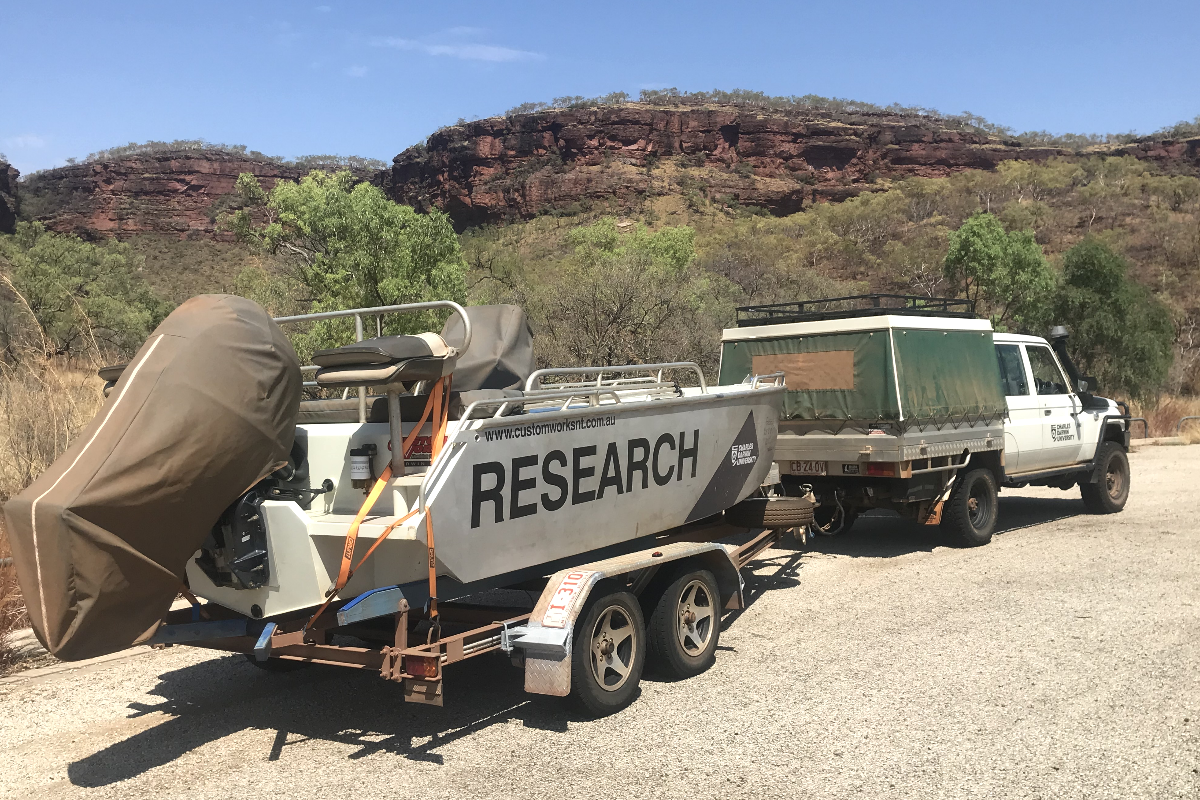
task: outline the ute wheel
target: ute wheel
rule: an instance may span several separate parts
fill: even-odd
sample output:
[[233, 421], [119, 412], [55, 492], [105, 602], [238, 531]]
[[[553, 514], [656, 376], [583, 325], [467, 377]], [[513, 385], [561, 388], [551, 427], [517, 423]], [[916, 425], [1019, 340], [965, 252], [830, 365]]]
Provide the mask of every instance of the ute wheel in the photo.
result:
[[629, 704], [636, 695], [642, 674], [646, 651], [646, 635], [641, 608], [636, 598], [628, 591], [614, 591], [600, 596], [589, 602], [589, 608], [576, 625], [572, 649], [572, 693], [585, 712], [597, 717], [615, 713]]
[[269, 672], [278, 673], [284, 673], [296, 671], [311, 666], [310, 662], [291, 660], [292, 659], [270, 658], [264, 661], [258, 661], [253, 653], [248, 653], [244, 656], [249, 662], [259, 669]]
[[750, 528], [791, 528], [810, 524], [813, 520], [813, 505], [808, 499], [797, 497], [779, 497], [765, 498], [757, 497], [744, 500], [725, 511], [725, 521], [732, 525]]
[[1094, 514], [1107, 514], [1119, 512], [1123, 509], [1128, 499], [1130, 484], [1130, 472], [1127, 454], [1120, 446], [1112, 442], [1105, 442], [1101, 445], [1095, 461], [1098, 480], [1094, 483], [1080, 483], [1081, 495], [1087, 510]]
[[996, 482], [993, 473], [984, 467], [970, 471], [956, 479], [956, 484], [944, 506], [941, 527], [959, 546], [970, 547], [985, 545], [991, 540], [998, 516], [998, 499]]
[[685, 573], [672, 582], [660, 598], [651, 615], [648, 627], [649, 651], [652, 664], [668, 677], [678, 679], [688, 678], [705, 671], [714, 663], [720, 628], [720, 597], [715, 578], [709, 570], [699, 570]]

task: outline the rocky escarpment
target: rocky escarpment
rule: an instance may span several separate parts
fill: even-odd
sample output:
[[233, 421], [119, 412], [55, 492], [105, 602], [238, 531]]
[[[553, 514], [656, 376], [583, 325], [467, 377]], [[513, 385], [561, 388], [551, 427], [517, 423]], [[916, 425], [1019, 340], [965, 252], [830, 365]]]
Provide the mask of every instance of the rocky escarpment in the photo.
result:
[[218, 150], [202, 150], [145, 154], [62, 167], [28, 176], [21, 186], [22, 217], [41, 221], [53, 230], [89, 238], [154, 233], [207, 238], [228, 239], [232, 234], [219, 232], [217, 224], [220, 214], [236, 206], [235, 182], [242, 172], [256, 175], [264, 189], [270, 190], [278, 180], [295, 180], [307, 173], [308, 169]]
[[16, 222], [17, 214], [17, 191], [19, 172], [8, 163], [0, 160], [0, 233], [12, 233]]
[[[1043, 159], [1066, 152], [1051, 148], [1029, 147], [970, 131], [945, 129], [934, 119], [883, 114], [837, 115], [819, 112], [789, 113], [718, 107], [660, 109], [632, 105], [544, 112], [483, 120], [446, 128], [397, 156], [382, 184], [394, 200], [424, 208], [439, 206], [463, 226], [531, 215], [599, 202], [629, 203], [659, 191], [701, 192], [711, 200], [763, 207], [778, 215], [792, 213], [813, 202], [844, 199], [872, 189], [882, 180], [913, 176], [938, 177], [969, 169], [993, 169], [1000, 162], [1013, 159]], [[657, 166], [679, 167], [679, 186], [664, 188]]]
[[1152, 162], [1163, 172], [1169, 174], [1183, 174], [1200, 176], [1200, 138], [1175, 140], [1143, 140], [1112, 149], [1111, 154], [1133, 156], [1140, 160]]

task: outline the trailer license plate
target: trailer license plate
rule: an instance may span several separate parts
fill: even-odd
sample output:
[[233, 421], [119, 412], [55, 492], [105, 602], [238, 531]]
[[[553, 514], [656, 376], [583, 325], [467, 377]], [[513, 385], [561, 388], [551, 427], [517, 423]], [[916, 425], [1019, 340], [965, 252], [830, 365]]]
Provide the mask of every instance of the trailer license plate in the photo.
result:
[[792, 474], [801, 475], [808, 475], [823, 476], [827, 475], [827, 462], [823, 461], [807, 460], [809, 461], [791, 461], [791, 470]]

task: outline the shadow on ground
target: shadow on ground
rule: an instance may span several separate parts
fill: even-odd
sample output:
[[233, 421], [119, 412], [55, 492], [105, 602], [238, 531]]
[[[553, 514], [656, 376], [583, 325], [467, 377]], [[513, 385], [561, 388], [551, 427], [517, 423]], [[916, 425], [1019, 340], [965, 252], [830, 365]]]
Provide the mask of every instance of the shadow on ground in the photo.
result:
[[133, 704], [131, 718], [154, 713], [172, 715], [162, 723], [69, 765], [68, 778], [77, 786], [98, 787], [133, 778], [207, 744], [246, 729], [275, 730], [276, 736], [267, 758], [277, 761], [291, 745], [315, 739], [342, 743], [353, 749], [347, 758], [358, 759], [380, 752], [441, 764], [437, 748], [482, 729], [516, 720], [528, 727], [565, 732], [573, 715], [559, 699], [524, 694], [522, 672], [509, 666], [505, 657], [493, 652], [448, 668], [445, 708], [404, 703], [401, 685], [381, 680], [376, 672], [317, 665], [291, 673], [268, 673], [253, 666], [240, 655], [219, 658], [163, 674], [151, 693], [163, 699], [160, 703]]
[[[383, 681], [372, 671], [318, 666], [290, 673], [267, 673], [238, 656], [219, 658], [163, 674], [153, 692], [162, 702], [131, 705], [132, 717], [156, 713], [170, 715], [166, 721], [71, 764], [67, 773], [73, 785], [96, 788], [133, 778], [207, 744], [246, 729], [277, 731], [267, 759], [279, 760], [289, 746], [310, 740], [340, 742], [353, 750], [347, 758], [357, 759], [381, 752], [438, 764], [443, 763], [438, 748], [488, 727], [515, 721], [527, 727], [565, 733], [570, 721], [581, 719], [562, 699], [525, 694], [522, 671], [509, 666], [504, 655], [493, 652], [453, 666], [447, 672], [445, 706], [441, 708], [404, 703], [401, 685]], [[945, 546], [946, 541], [937, 528], [920, 526], [893, 515], [871, 515], [860, 518], [846, 536], [812, 538], [804, 548], [788, 536], [777, 548], [746, 566], [746, 608], [769, 591], [797, 586], [804, 555], [809, 551], [858, 557], [886, 558]], [[1080, 515], [1085, 511], [1079, 499], [1002, 497], [998, 534]], [[735, 611], [722, 618], [722, 631], [736, 621], [743, 611]]]
[[[849, 532], [844, 535], [810, 538], [807, 549], [815, 552], [856, 557], [887, 558], [918, 552], [929, 552], [938, 547], [952, 546], [952, 541], [936, 526], [923, 526], [887, 511], [874, 511], [857, 519]], [[1081, 499], [1066, 495], [1060, 498], [1047, 498], [1012, 496], [1001, 496], [999, 502], [999, 521], [993, 537], [999, 538], [1012, 531], [1071, 518], [1087, 513]]]

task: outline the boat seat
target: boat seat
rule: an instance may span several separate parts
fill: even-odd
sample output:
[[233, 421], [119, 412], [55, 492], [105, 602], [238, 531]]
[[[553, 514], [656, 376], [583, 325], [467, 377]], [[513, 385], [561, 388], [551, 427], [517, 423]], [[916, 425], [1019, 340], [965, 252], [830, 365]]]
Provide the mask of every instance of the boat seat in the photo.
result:
[[117, 382], [128, 364], [120, 364], [101, 367], [97, 372], [98, 376], [106, 382], [103, 388], [103, 396], [108, 397]]
[[414, 336], [402, 335], [373, 338], [341, 347], [318, 351], [313, 357], [314, 364], [321, 368], [316, 374], [316, 382], [323, 387], [371, 386], [379, 387], [440, 378], [452, 373], [459, 354], [457, 349], [449, 346], [438, 334], [424, 333]]

